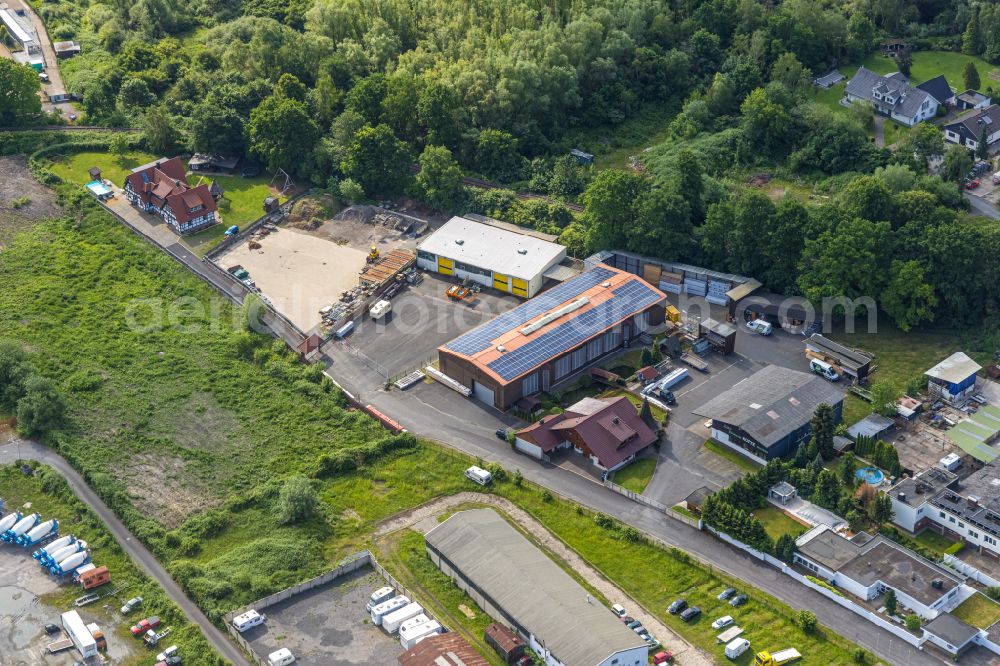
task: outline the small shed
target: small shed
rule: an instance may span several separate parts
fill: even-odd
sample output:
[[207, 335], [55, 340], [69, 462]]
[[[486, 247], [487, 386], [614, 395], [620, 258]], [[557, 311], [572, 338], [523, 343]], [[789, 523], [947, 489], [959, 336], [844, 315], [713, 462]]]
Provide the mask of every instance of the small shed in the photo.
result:
[[708, 318], [700, 322], [699, 327], [699, 334], [707, 340], [715, 350], [723, 355], [727, 355], [734, 352], [737, 332], [736, 327], [731, 324]]
[[833, 438], [833, 448], [838, 453], [843, 453], [854, 447], [855, 442], [848, 437], [840, 435], [835, 435]]
[[697, 514], [700, 514], [701, 509], [705, 502], [714, 492], [707, 486], [701, 486], [690, 493], [684, 500], [685, 505], [688, 510]]
[[492, 647], [505, 662], [509, 664], [519, 659], [524, 655], [525, 645], [524, 641], [506, 626], [495, 622], [487, 626], [484, 632], [484, 641]]
[[102, 178], [102, 172], [100, 168], [96, 167], [92, 167], [87, 171], [92, 181], [100, 181]]
[[80, 54], [81, 50], [80, 44], [74, 41], [62, 41], [53, 44], [53, 49], [57, 58], [62, 59], [70, 58]]
[[277, 198], [273, 197], [268, 197], [264, 199], [263, 206], [265, 213], [271, 213], [276, 211], [279, 207], [279, 202]]
[[224, 197], [225, 191], [223, 187], [219, 184], [217, 180], [213, 179], [210, 184], [209, 191], [213, 198], [217, 201]]
[[323, 341], [322, 337], [316, 334], [311, 334], [307, 338], [297, 345], [296, 349], [302, 356], [307, 356], [317, 349], [319, 349]]
[[588, 370], [588, 374], [595, 380], [608, 385], [614, 385], [618, 383], [619, 379], [619, 375], [604, 369], [596, 367], [592, 367]]
[[868, 377], [874, 357], [861, 351], [844, 346], [818, 333], [814, 334], [804, 341], [805, 347], [805, 355], [809, 358], [815, 358], [839, 367], [843, 372], [858, 382], [864, 382]]
[[780, 503], [783, 507], [785, 505], [797, 496], [797, 489], [786, 481], [782, 481], [770, 488], [768, 492], [768, 498]]
[[644, 384], [647, 384], [653, 381], [657, 378], [658, 374], [656, 370], [653, 366], [648, 366], [641, 368], [636, 372], [636, 376], [639, 381]]
[[587, 166], [592, 165], [595, 159], [594, 155], [575, 148], [570, 150], [570, 154], [580, 165]]
[[963, 352], [956, 352], [924, 373], [928, 378], [928, 391], [931, 399], [939, 399], [949, 403], [961, 402], [975, 392], [976, 374], [983, 368]]
[[849, 427], [847, 431], [847, 436], [856, 441], [859, 436], [873, 437], [877, 437], [886, 432], [894, 426], [895, 422], [890, 418], [877, 414], [870, 414]]

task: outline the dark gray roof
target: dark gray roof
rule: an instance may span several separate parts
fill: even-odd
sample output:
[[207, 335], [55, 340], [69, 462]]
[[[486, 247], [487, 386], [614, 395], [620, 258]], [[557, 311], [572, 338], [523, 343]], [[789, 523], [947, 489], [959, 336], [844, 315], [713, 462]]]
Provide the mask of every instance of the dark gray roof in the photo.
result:
[[[858, 553], [856, 557], [839, 568], [839, 573], [868, 587], [879, 581], [885, 585], [900, 591], [926, 605], [932, 604], [952, 590], [961, 585], [962, 581], [957, 575], [882, 537], [876, 537]], [[935, 588], [932, 584], [934, 580], [942, 580], [942, 588]]]
[[814, 348], [837, 359], [840, 365], [855, 372], [871, 362], [874, 357], [861, 351], [849, 348], [834, 341], [819, 333], [815, 333], [803, 342], [808, 347]]
[[926, 631], [940, 638], [957, 649], [961, 649], [978, 634], [979, 630], [963, 622], [949, 613], [942, 613], [923, 627]]
[[993, 535], [1000, 536], [1000, 465], [994, 460], [964, 479], [956, 487], [943, 489], [931, 501], [932, 505], [942, 508]]
[[458, 571], [489, 597], [509, 616], [543, 643], [556, 659], [567, 666], [594, 666], [617, 652], [645, 646], [645, 642], [628, 628], [546, 555], [491, 509], [476, 509], [458, 512], [426, 534], [426, 543], [448, 559]]
[[941, 104], [943, 104], [949, 99], [954, 97], [954, 93], [951, 89], [944, 75], [939, 75], [916, 86], [916, 88], [929, 94]]
[[887, 91], [893, 93], [896, 99], [892, 107], [892, 111], [903, 116], [912, 118], [916, 115], [924, 101], [932, 97], [926, 92], [908, 85], [903, 77], [892, 76], [887, 77], [878, 74], [862, 66], [847, 84], [845, 90], [847, 94], [868, 100], [879, 106], [889, 106], [886, 102], [874, 99], [872, 93], [877, 87], [884, 95]]
[[1000, 129], [1000, 106], [993, 104], [956, 122], [946, 125], [944, 129], [954, 132], [965, 138], [975, 140], [979, 139], [985, 126], [988, 134]]
[[843, 394], [830, 383], [816, 375], [788, 369], [777, 365], [770, 365], [755, 373], [694, 411], [695, 414], [740, 428], [764, 447], [771, 446], [809, 421], [818, 406], [823, 403], [834, 405], [844, 400]]
[[957, 95], [957, 99], [958, 99], [974, 106], [984, 101], [988, 101], [990, 97], [973, 89], [969, 89]]
[[[953, 472], [937, 467], [931, 467], [910, 478], [904, 478], [897, 482], [889, 491], [893, 498], [911, 506], [918, 506], [924, 502], [929, 500], [936, 494], [955, 483], [958, 477]], [[899, 493], [905, 494], [905, 500], [900, 500]]]
[[845, 565], [857, 556], [860, 550], [860, 545], [821, 525], [813, 528], [800, 537], [796, 542], [797, 550], [807, 558], [835, 572]]
[[875, 437], [895, 425], [895, 422], [890, 418], [877, 414], [871, 414], [849, 427], [847, 431], [848, 436], [856, 440], [858, 436], [864, 436]]

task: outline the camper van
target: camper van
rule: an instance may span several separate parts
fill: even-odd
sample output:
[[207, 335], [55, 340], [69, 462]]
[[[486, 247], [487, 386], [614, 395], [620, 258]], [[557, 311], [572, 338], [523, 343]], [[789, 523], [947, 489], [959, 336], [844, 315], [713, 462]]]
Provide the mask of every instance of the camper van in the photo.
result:
[[405, 621], [423, 613], [423, 607], [418, 603], [413, 602], [384, 616], [382, 622], [382, 627], [387, 633], [392, 634], [396, 632]]
[[736, 638], [725, 646], [725, 656], [733, 661], [738, 658], [750, 648], [750, 642], [744, 638]]
[[232, 623], [238, 632], [242, 633], [251, 628], [259, 625], [263, 623], [264, 617], [255, 610], [250, 610], [237, 616], [233, 619]]
[[832, 365], [818, 359], [812, 359], [810, 362], [810, 367], [812, 371], [830, 381], [837, 381], [841, 378], [834, 369]]
[[392, 598], [379, 604], [372, 608], [371, 613], [371, 620], [374, 625], [380, 626], [384, 617], [394, 611], [402, 608], [409, 604], [410, 600], [408, 597], [400, 595]]
[[393, 596], [395, 591], [393, 587], [389, 586], [385, 586], [372, 593], [366, 606], [366, 610], [369, 612], [377, 605], [389, 599]]
[[465, 471], [465, 476], [476, 483], [482, 486], [488, 485], [492, 480], [492, 475], [487, 471], [477, 466], [472, 466]]
[[751, 332], [764, 336], [767, 336], [771, 334], [773, 330], [772, 324], [762, 319], [755, 319], [746, 322], [747, 329]]
[[286, 666], [295, 662], [295, 657], [288, 648], [282, 648], [274, 652], [273, 652], [268, 655], [268, 666]]

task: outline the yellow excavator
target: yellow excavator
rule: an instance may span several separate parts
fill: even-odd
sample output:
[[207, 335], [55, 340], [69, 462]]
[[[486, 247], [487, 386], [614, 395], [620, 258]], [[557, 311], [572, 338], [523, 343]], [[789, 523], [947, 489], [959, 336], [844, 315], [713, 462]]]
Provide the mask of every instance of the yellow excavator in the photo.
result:
[[370, 251], [367, 258], [367, 263], [372, 264], [378, 261], [380, 257], [379, 249], [374, 245], [370, 246]]

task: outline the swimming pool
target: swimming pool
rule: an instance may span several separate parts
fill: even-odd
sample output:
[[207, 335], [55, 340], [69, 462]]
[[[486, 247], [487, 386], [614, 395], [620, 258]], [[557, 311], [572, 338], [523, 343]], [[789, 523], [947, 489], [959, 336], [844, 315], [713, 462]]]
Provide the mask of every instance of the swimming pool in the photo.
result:
[[884, 473], [879, 469], [872, 467], [866, 467], [856, 471], [856, 477], [864, 481], [870, 485], [876, 486], [881, 484], [885, 478]]

